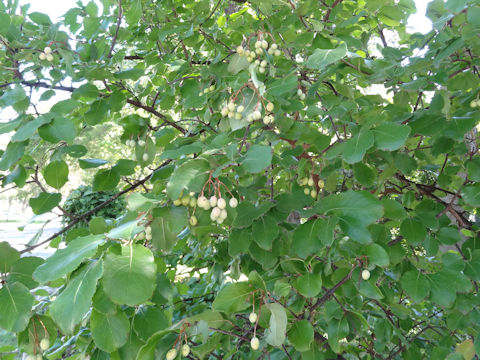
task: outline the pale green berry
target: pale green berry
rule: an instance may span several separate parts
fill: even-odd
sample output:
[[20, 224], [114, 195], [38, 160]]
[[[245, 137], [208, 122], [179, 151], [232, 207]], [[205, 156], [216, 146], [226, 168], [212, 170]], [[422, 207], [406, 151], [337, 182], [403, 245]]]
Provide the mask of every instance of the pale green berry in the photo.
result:
[[40, 347], [42, 351], [43, 351], [47, 350], [50, 346], [50, 342], [48, 338], [43, 338], [40, 342]]
[[42, 60], [46, 60], [47, 55], [46, 54], [42, 52], [41, 54], [40, 52], [39, 59]]
[[307, 185], [310, 186], [310, 187], [314, 185], [314, 181], [313, 178], [310, 177], [307, 182]]
[[269, 102], [266, 106], [266, 110], [270, 112], [272, 112], [274, 110], [274, 106], [273, 103]]
[[260, 67], [259, 70], [259, 72], [263, 74], [264, 72], [265, 74], [265, 68], [264, 67]]
[[249, 320], [251, 324], [256, 323], [256, 322], [258, 318], [257, 314], [254, 312], [253, 312], [249, 314]]
[[259, 65], [260, 64], [260, 60], [256, 59], [258, 60], [255, 60], [255, 65]]
[[181, 202], [183, 206], [187, 206], [188, 205], [190, 201], [190, 197], [188, 196], [184, 196], [183, 198], [182, 196]]
[[209, 204], [211, 207], [215, 207], [217, 204], [217, 198], [214, 194], [213, 196], [211, 196], [209, 200]]
[[195, 197], [191, 197], [190, 199], [189, 206], [191, 207], [195, 207], [197, 203], [197, 199]]
[[244, 50], [242, 46], [238, 46], [236, 50], [239, 55], [243, 55], [244, 54]]
[[257, 40], [255, 44], [255, 48], [257, 49], [262, 47], [262, 41], [258, 40]]
[[235, 112], [231, 111], [229, 111], [228, 114], [228, 118], [234, 118], [235, 116]]
[[229, 204], [231, 208], [236, 208], [238, 204], [238, 200], [236, 198], [232, 198], [229, 200]]
[[240, 113], [242, 113], [244, 110], [244, 106], [243, 105], [239, 105], [237, 108], [237, 112]]
[[254, 111], [253, 115], [253, 119], [255, 120], [259, 120], [262, 116], [261, 117], [261, 112], [259, 110], [255, 110], [257, 111]]
[[204, 92], [204, 94], [210, 93], [208, 92], [210, 91], [208, 87], [206, 88], [205, 88], [203, 92]]
[[187, 357], [190, 353], [190, 348], [188, 344], [184, 344], [181, 349], [181, 352], [182, 356]]
[[223, 109], [222, 107], [221, 114], [224, 118], [225, 117], [228, 115], [229, 111], [227, 107], [224, 107]]
[[227, 106], [228, 110], [232, 112], [235, 110], [235, 106], [234, 102], [229, 102]]
[[268, 42], [265, 40], [263, 40], [261, 46], [263, 49], [267, 49], [268, 47]]
[[314, 189], [312, 189], [310, 193], [310, 194], [312, 198], [316, 198], [317, 195], [317, 191]]
[[174, 360], [177, 356], [177, 350], [174, 348], [173, 348], [169, 350], [166, 355], [166, 360]]
[[300, 96], [301, 101], [302, 100], [305, 100], [306, 96], [303, 92]]
[[189, 220], [190, 225], [193, 226], [197, 225], [198, 221], [196, 217], [197, 216], [192, 215]]
[[261, 48], [256, 49], [255, 51], [257, 55], [261, 55], [263, 53], [263, 49]]
[[228, 214], [226, 210], [225, 209], [221, 209], [219, 217], [219, 219], [225, 220], [227, 218]]
[[235, 119], [239, 120], [242, 119], [242, 114], [240, 113], [236, 113], [235, 115]]
[[180, 206], [182, 203], [180, 199], [175, 199], [177, 200], [174, 200], [173, 204], [176, 206]]
[[363, 270], [361, 275], [363, 280], [368, 280], [370, 278], [370, 274], [369, 270], [365, 269], [366, 270]]
[[259, 347], [260, 343], [258, 338], [257, 337], [253, 337], [251, 340], [250, 344], [252, 349], [255, 350], [257, 350]]
[[305, 188], [304, 190], [304, 194], [307, 195], [311, 194], [310, 193], [310, 189], [309, 188]]
[[262, 60], [262, 62], [260, 64], [261, 67], [266, 67], [267, 65], [267, 61], [266, 60]]
[[144, 153], [142, 157], [142, 158], [144, 162], [148, 161], [149, 157], [147, 153]]
[[301, 89], [297, 89], [297, 95], [300, 96], [304, 93], [303, 92]]
[[279, 56], [282, 54], [280, 50], [275, 50], [275, 51], [274, 55], [278, 57]]
[[214, 221], [218, 219], [220, 215], [221, 211], [221, 209], [217, 207], [213, 207], [213, 208], [210, 215], [211, 220]]
[[219, 207], [221, 209], [225, 209], [226, 205], [226, 203], [225, 199], [221, 198], [220, 197], [217, 201], [217, 207]]
[[145, 146], [146, 142], [143, 140], [139, 140], [138, 143], [138, 145], [142, 147]]
[[44, 48], [44, 53], [47, 55], [52, 53], [52, 49], [51, 48], [47, 46], [47, 47]]
[[276, 51], [278, 47], [276, 43], [274, 43], [271, 45], [271, 49], [275, 51], [275, 49]]
[[274, 51], [271, 47], [269, 50], [268, 48], [268, 53], [269, 55], [273, 55], [275, 51], [275, 49]]
[[46, 60], [50, 62], [52, 62], [54, 60], [54, 56], [51, 54], [47, 54], [46, 56]]
[[321, 179], [320, 179], [317, 184], [318, 184], [319, 189], [322, 189], [324, 186], [324, 181]]
[[215, 90], [215, 85], [211, 85], [209, 88], [210, 93], [211, 92]]
[[36, 356], [31, 354], [30, 354], [26, 356], [25, 360], [36, 360]]

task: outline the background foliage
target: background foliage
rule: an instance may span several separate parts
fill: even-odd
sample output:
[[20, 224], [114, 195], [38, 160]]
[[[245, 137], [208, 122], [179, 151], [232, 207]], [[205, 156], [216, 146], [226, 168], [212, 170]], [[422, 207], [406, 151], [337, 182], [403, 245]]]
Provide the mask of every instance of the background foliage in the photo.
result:
[[[11, 0], [0, 4], [0, 106], [13, 109], [18, 117], [0, 124], [0, 133], [12, 136], [0, 158], [0, 176], [3, 186], [36, 184], [39, 192], [28, 201], [35, 215], [58, 209], [71, 220], [56, 235], [18, 251], [5, 242], [0, 243], [0, 327], [18, 337], [18, 349], [0, 348], [7, 360], [23, 352], [40, 359], [155, 359], [181, 357], [180, 346], [188, 343], [190, 359], [444, 359], [471, 359], [480, 353], [480, 311], [479, 307], [480, 253], [476, 212], [480, 204], [480, 165], [477, 142], [479, 111], [480, 4], [475, 0], [433, 0], [426, 11], [434, 29], [426, 35], [405, 32], [406, 18], [416, 10], [412, 0], [192, 1], [100, 0], [70, 9], [60, 24]], [[121, 190], [98, 206], [79, 215], [63, 202], [60, 190], [71, 181], [71, 169], [96, 171], [90, 182], [94, 192]], [[118, 198], [126, 198], [125, 214], [108, 223], [100, 212]], [[91, 130], [103, 126], [116, 134], [123, 146], [98, 147], [107, 135]], [[31, 254], [38, 246], [48, 243], [59, 250], [46, 260]], [[88, 219], [88, 229], [62, 234]], [[50, 110], [40, 113], [37, 104], [52, 102]], [[202, 196], [226, 199], [226, 207], [215, 199], [210, 205]], [[384, 95], [371, 95], [374, 87], [385, 87]], [[66, 100], [55, 100], [58, 93], [71, 94]], [[258, 314], [258, 320], [248, 321], [251, 312]], [[79, 140], [98, 133], [90, 142]]]

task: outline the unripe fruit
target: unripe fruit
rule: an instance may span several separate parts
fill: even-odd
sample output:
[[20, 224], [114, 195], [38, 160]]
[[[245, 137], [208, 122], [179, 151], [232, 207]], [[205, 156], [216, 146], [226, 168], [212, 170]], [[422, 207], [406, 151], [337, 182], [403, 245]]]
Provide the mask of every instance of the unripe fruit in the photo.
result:
[[181, 349], [181, 352], [182, 356], [187, 357], [190, 353], [190, 348], [188, 344], [184, 344]]
[[145, 146], [146, 142], [143, 140], [139, 140], [138, 143], [138, 145], [142, 147]]
[[47, 350], [50, 346], [50, 342], [48, 338], [43, 338], [40, 342], [40, 347], [42, 351], [43, 351]]
[[199, 96], [203, 96], [205, 94], [201, 91], [199, 94]]
[[274, 108], [274, 107], [273, 103], [269, 102], [266, 106], [266, 110], [270, 112], [272, 112]]
[[256, 40], [255, 47], [257, 49], [262, 47], [262, 42], [258, 40], [257, 42]]
[[317, 195], [317, 191], [314, 189], [312, 189], [310, 193], [310, 194], [312, 198], [316, 198]]
[[26, 356], [26, 360], [36, 360], [36, 356], [31, 354], [30, 354]]
[[239, 105], [237, 108], [237, 112], [240, 113], [242, 113], [244, 110], [245, 109], [243, 105]]
[[176, 206], [180, 206], [182, 203], [180, 199], [175, 199], [177, 200], [174, 200], [173, 204]]
[[250, 122], [251, 122], [255, 119], [253, 119], [253, 114], [249, 114], [247, 117], [247, 121]]
[[233, 111], [229, 111], [228, 114], [228, 118], [234, 118], [235, 117], [235, 113]]
[[242, 114], [240, 113], [236, 113], [235, 115], [235, 119], [239, 120], [242, 119]]
[[215, 90], [215, 85], [211, 85], [209, 88], [210, 93], [211, 92]]
[[242, 56], [244, 54], [244, 50], [242, 46], [238, 46], [236, 50], [239, 55]]
[[218, 219], [222, 219], [222, 221], [226, 219], [228, 215], [227, 211], [224, 209], [222, 209], [218, 218]]
[[255, 120], [259, 120], [262, 116], [261, 117], [261, 112], [258, 110], [257, 110], [253, 112], [253, 119]]
[[308, 181], [308, 178], [305, 177], [301, 179], [300, 180], [299, 182], [301, 186], [303, 186], [307, 185]]
[[304, 190], [304, 194], [307, 195], [311, 194], [310, 193], [310, 189], [309, 188], [305, 188]]
[[211, 212], [210, 218], [213, 220], [215, 220], [219, 218], [221, 211], [221, 209], [217, 207], [214, 207]]
[[257, 55], [261, 55], [263, 53], [263, 49], [261, 48], [257, 48], [259, 49], [255, 49], [257, 50], [255, 51]]
[[321, 190], [324, 186], [324, 181], [320, 179], [318, 182], [318, 186]]
[[47, 54], [47, 55], [52, 53], [52, 49], [51, 48], [47, 46], [47, 47], [44, 48], [44, 53]]
[[152, 239], [152, 234], [150, 233], [151, 234], [146, 234], [145, 237], [147, 241], [151, 241]]
[[197, 225], [198, 221], [196, 217], [197, 216], [192, 215], [189, 220], [190, 225], [194, 226]]
[[219, 198], [217, 202], [217, 207], [219, 207], [221, 209], [225, 209], [226, 205], [226, 203], [225, 199], [221, 198]]
[[211, 198], [210, 196], [209, 203], [209, 204], [211, 207], [215, 207], [217, 203], [217, 198], [214, 194]]
[[276, 51], [278, 47], [276, 43], [274, 43], [271, 45], [271, 49], [275, 51], [275, 49]]
[[46, 57], [47, 61], [52, 62], [54, 60], [54, 56], [51, 54], [47, 54]]
[[249, 62], [251, 62], [255, 59], [252, 57], [248, 57], [247, 60]]
[[204, 205], [209, 205], [208, 199], [204, 196], [200, 196], [197, 201], [198, 206], [203, 208], [206, 206]]
[[313, 178], [309, 178], [307, 182], [308, 187], [309, 186], [313, 186], [314, 185], [314, 181]]
[[267, 49], [268, 47], [268, 42], [265, 40], [263, 40], [261, 44], [261, 46], [263, 49]]
[[304, 93], [303, 92], [301, 89], [297, 89], [297, 95], [300, 96]]
[[221, 114], [224, 118], [225, 117], [228, 115], [229, 111], [227, 107], [224, 107], [223, 109], [222, 107]]
[[279, 50], [275, 50], [274, 56], [275, 55], [276, 56], [280, 56], [281, 55], [281, 51]]
[[166, 355], [166, 360], [174, 360], [177, 356], [177, 350], [174, 348], [173, 348], [169, 350]]
[[43, 356], [41, 354], [37, 354], [36, 356], [36, 360], [43, 360]]
[[250, 50], [246, 50], [245, 52], [245, 56], [247, 56], [247, 57], [251, 55], [251, 51]]
[[46, 54], [42, 52], [41, 54], [40, 52], [39, 59], [41, 60], [45, 60], [46, 58]]
[[187, 206], [188, 205], [190, 201], [190, 197], [188, 196], [184, 196], [183, 198], [182, 196], [181, 202], [183, 206]]
[[370, 272], [366, 269], [364, 270], [363, 270], [361, 275], [363, 280], [368, 280], [370, 277]]
[[260, 64], [260, 60], [256, 59], [258, 60], [255, 60], [255, 65], [259, 65]]
[[256, 313], [255, 312], [251, 312], [253, 313], [250, 313], [249, 318], [250, 323], [256, 323], [258, 317]]
[[480, 100], [472, 100], [470, 103], [470, 107], [472, 107], [472, 108], [480, 106]]
[[235, 109], [235, 104], [233, 102], [229, 102], [227, 106], [229, 111], [233, 112]]
[[305, 100], [306, 96], [303, 92], [301, 96], [300, 94], [300, 99], [303, 100]]
[[149, 157], [147, 153], [144, 153], [142, 157], [142, 158], [144, 162], [148, 161]]
[[189, 206], [191, 207], [195, 207], [197, 203], [197, 199], [195, 197], [191, 197], [190, 199]]
[[255, 350], [257, 350], [259, 347], [260, 343], [258, 338], [257, 337], [253, 337], [251, 340], [250, 344], [252, 349]]
[[236, 208], [238, 204], [238, 200], [236, 198], [232, 198], [229, 200], [229, 204], [231, 208]]
[[259, 72], [263, 74], [264, 72], [265, 74], [265, 68], [264, 67], [260, 67], [259, 70]]
[[148, 226], [145, 228], [145, 232], [148, 236], [149, 233], [151, 235], [152, 234], [152, 230], [150, 226]]
[[268, 53], [269, 55], [273, 55], [275, 51], [275, 49], [274, 51], [271, 47], [269, 50], [268, 48]]
[[209, 92], [209, 88], [207, 88], [209, 87], [205, 88], [203, 92], [204, 92], [204, 94], [210, 93]]
[[223, 223], [225, 219], [219, 216], [215, 221], [218, 223], [216, 224], [221, 224]]

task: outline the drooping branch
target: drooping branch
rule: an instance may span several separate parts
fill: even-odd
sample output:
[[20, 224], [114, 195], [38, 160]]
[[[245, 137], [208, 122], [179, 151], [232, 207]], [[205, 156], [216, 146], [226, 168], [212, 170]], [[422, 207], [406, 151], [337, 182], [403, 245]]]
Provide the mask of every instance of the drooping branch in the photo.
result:
[[114, 201], [121, 196], [134, 190], [138, 187], [142, 185], [147, 182], [155, 171], [169, 164], [172, 160], [170, 159], [165, 161], [151, 172], [151, 173], [142, 179], [136, 182], [127, 188], [119, 192], [95, 207], [91, 210], [77, 217], [72, 221], [68, 225], [45, 240], [41, 242], [34, 245], [28, 247], [20, 251], [21, 254], [29, 252], [34, 249], [51, 241], [57, 237], [63, 234], [69, 230], [81, 221], [93, 215]]
[[118, 16], [116, 28], [115, 33], [113, 37], [111, 46], [108, 54], [107, 57], [110, 58], [113, 56], [113, 52], [118, 36], [120, 26], [123, 14], [122, 5], [122, 4], [121, 0], [118, 0]]

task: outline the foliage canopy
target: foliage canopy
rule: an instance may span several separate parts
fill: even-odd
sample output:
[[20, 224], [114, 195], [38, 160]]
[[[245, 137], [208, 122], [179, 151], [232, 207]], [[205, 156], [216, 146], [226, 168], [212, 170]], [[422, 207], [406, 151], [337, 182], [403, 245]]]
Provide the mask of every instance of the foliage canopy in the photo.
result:
[[[0, 134], [9, 134], [9, 144], [0, 152], [0, 177], [3, 187], [23, 187], [27, 181], [37, 184], [42, 192], [28, 200], [35, 215], [59, 210], [71, 220], [53, 237], [19, 250], [0, 242], [0, 328], [18, 335], [18, 351], [49, 359], [160, 359], [187, 356], [192, 359], [471, 359], [480, 352], [480, 315], [478, 285], [480, 278], [480, 247], [476, 212], [480, 204], [480, 168], [476, 127], [479, 119], [480, 5], [477, 0], [433, 0], [427, 9], [434, 28], [428, 35], [406, 33], [406, 19], [416, 10], [412, 0], [309, 0], [195, 1], [99, 0], [70, 9], [59, 24], [11, 0], [0, 4], [0, 107], [14, 109], [16, 118], [0, 124]], [[61, 190], [70, 179], [73, 166], [92, 172], [92, 191], [120, 191], [92, 210], [73, 214], [63, 207]], [[108, 163], [77, 140], [90, 128], [106, 123], [118, 130], [129, 157]], [[124, 213], [112, 223], [104, 220], [99, 211], [121, 196], [127, 203]], [[31, 254], [39, 246], [47, 243], [59, 249], [45, 260]], [[87, 218], [89, 225], [60, 236]], [[15, 352], [3, 347], [4, 358], [15, 358]], [[383, 96], [371, 91], [382, 86], [387, 90]]]

